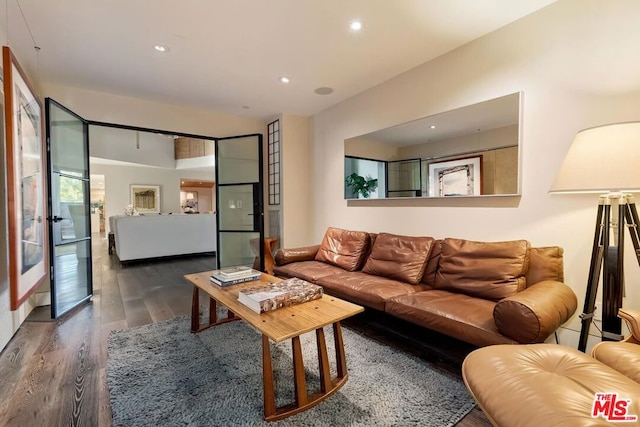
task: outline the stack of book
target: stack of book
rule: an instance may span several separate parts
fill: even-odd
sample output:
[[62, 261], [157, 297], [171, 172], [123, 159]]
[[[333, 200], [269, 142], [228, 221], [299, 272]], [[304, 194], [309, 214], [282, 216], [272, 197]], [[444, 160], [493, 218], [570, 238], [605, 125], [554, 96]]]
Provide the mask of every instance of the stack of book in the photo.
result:
[[292, 305], [309, 301], [321, 298], [323, 294], [323, 289], [322, 287], [297, 278], [292, 278], [280, 282], [272, 283], [250, 287], [242, 290], [238, 294], [238, 301], [242, 303], [257, 313], [261, 313]]
[[226, 286], [257, 280], [260, 278], [261, 272], [245, 266], [238, 266], [236, 267], [228, 267], [218, 270], [214, 270], [211, 274], [210, 280], [214, 283], [220, 286]]

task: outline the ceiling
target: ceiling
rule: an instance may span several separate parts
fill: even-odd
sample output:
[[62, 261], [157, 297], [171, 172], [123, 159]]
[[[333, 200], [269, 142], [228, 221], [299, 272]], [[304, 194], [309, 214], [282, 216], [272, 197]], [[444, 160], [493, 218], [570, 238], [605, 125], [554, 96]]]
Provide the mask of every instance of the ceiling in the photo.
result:
[[[554, 2], [550, 0], [302, 0], [192, 0], [185, 2], [170, 0], [5, 0], [0, 6], [0, 26], [8, 32], [8, 44], [31, 79], [163, 102], [266, 119], [280, 113], [311, 115], [486, 34]], [[360, 32], [350, 31], [349, 24], [355, 19], [363, 22]], [[323, 95], [313, 93], [317, 88], [333, 88], [333, 93]], [[159, 44], [169, 47], [164, 54], [153, 49]], [[288, 85], [278, 82], [280, 76], [290, 77]]]
[[412, 121], [357, 137], [393, 146], [406, 146], [459, 137], [506, 126], [518, 125], [520, 112], [520, 98], [518, 93], [512, 94]]

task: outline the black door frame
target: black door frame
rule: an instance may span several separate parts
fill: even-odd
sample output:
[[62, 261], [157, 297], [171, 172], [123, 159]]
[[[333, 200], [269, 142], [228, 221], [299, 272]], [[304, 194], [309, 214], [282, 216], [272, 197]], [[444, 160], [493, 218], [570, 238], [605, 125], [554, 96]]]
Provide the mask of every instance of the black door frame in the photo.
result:
[[[215, 146], [215, 171], [216, 193], [216, 212], [220, 213], [220, 205], [219, 188], [225, 186], [252, 185], [253, 189], [253, 198], [254, 202], [253, 211], [254, 220], [253, 230], [249, 231], [245, 230], [224, 230], [227, 232], [241, 232], [252, 233], [259, 232], [259, 270], [264, 271], [264, 192], [264, 184], [263, 145], [263, 135], [258, 133], [240, 135], [236, 136], [217, 138]], [[258, 137], [258, 182], [245, 182], [220, 184], [218, 174], [219, 170], [218, 165], [218, 146], [217, 142], [223, 140], [230, 140], [243, 138]], [[216, 235], [218, 250], [220, 242], [220, 217], [218, 213], [216, 216]], [[220, 256], [216, 257], [216, 268], [220, 268]]]

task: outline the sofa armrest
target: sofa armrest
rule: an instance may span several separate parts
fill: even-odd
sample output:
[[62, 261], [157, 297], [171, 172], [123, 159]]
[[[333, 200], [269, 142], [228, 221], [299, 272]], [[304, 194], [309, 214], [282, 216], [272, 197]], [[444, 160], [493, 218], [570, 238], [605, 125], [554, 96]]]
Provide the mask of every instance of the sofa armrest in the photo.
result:
[[546, 280], [532, 285], [517, 294], [503, 299], [496, 304], [493, 314], [496, 326], [500, 333], [523, 344], [542, 342], [573, 315], [577, 307], [577, 299], [572, 289], [560, 282]]
[[627, 339], [627, 341], [640, 342], [640, 310], [624, 308], [620, 308], [618, 315], [620, 318], [624, 319], [626, 323], [631, 334]]
[[314, 260], [319, 249], [320, 245], [313, 246], [303, 247], [298, 248], [286, 249], [280, 249], [276, 252], [275, 261], [277, 266], [285, 265], [293, 262], [308, 261]]

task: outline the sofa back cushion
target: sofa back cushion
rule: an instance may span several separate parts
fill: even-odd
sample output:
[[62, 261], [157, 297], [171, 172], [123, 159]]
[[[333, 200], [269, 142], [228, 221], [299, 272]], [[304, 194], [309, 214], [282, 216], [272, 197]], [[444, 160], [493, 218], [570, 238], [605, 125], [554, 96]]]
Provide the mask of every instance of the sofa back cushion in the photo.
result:
[[531, 248], [530, 253], [530, 259], [529, 268], [526, 274], [526, 279], [527, 287], [533, 284], [546, 280], [564, 282], [563, 265], [563, 249], [557, 246], [550, 246], [548, 247], [541, 247]]
[[352, 231], [329, 227], [325, 233], [323, 240], [314, 260], [338, 266], [348, 271], [355, 271], [360, 269], [369, 250], [370, 246], [370, 237], [367, 232], [359, 231]]
[[432, 287], [435, 285], [435, 281], [436, 275], [438, 268], [442, 247], [443, 240], [437, 240], [433, 243], [431, 252], [429, 256], [422, 281], [424, 283]]
[[500, 242], [477, 242], [460, 239], [447, 238], [443, 240], [438, 269], [436, 274], [435, 287], [495, 301], [513, 295], [526, 287], [525, 275], [528, 269], [530, 245], [528, 241], [523, 240]]
[[386, 233], [379, 233], [377, 237], [362, 272], [370, 274], [402, 281], [411, 284], [418, 284], [423, 277], [428, 259], [433, 245], [436, 240], [431, 237], [423, 237], [405, 236]]

